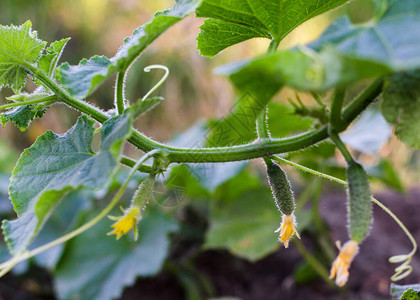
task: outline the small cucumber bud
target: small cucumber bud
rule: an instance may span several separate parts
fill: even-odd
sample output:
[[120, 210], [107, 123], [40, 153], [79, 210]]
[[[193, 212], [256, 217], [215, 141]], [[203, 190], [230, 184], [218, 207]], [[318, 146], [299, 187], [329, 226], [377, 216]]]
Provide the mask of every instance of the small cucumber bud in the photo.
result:
[[278, 165], [272, 162], [267, 168], [267, 174], [269, 183], [277, 206], [280, 211], [285, 215], [292, 215], [294, 211], [295, 207], [295, 201], [291, 185], [284, 170]]
[[155, 176], [148, 176], [139, 186], [136, 191], [132, 199], [130, 207], [126, 209], [121, 208], [124, 215], [118, 217], [112, 216], [107, 216], [116, 222], [110, 226], [114, 229], [107, 235], [116, 235], [118, 240], [121, 236], [127, 234], [132, 228], [134, 231], [134, 239], [137, 240], [138, 238], [138, 234], [137, 223], [141, 220], [142, 216], [142, 211], [147, 203], [148, 203], [149, 199], [153, 197], [153, 188], [155, 181]]
[[131, 206], [134, 207], [138, 207], [139, 209], [143, 209], [150, 199], [153, 198], [153, 189], [155, 182], [155, 177], [153, 176], [148, 176], [139, 186], [133, 196]]
[[353, 162], [348, 165], [347, 169], [348, 191], [348, 208], [349, 234], [351, 239], [359, 243], [366, 237], [369, 232], [372, 220], [372, 205], [368, 178], [366, 173], [362, 166], [355, 162]]

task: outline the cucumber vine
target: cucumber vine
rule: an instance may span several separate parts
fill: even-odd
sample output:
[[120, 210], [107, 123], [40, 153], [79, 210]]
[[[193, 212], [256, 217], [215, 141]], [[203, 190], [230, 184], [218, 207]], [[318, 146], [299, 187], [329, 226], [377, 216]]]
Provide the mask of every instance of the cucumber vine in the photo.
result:
[[[109, 234], [115, 234], [118, 239], [133, 229], [137, 240], [137, 223], [142, 223], [143, 211], [152, 197], [155, 181], [170, 167], [180, 163], [200, 164], [242, 161], [263, 158], [267, 167], [268, 180], [276, 203], [281, 213], [280, 240], [287, 249], [293, 234], [300, 238], [297, 228], [293, 190], [286, 174], [277, 162], [289, 165], [348, 187], [348, 207], [349, 241], [339, 246], [340, 252], [331, 267], [330, 279], [335, 278], [338, 286], [342, 286], [348, 281], [350, 264], [359, 252], [359, 245], [369, 232], [372, 221], [372, 202], [384, 209], [407, 234], [414, 246], [410, 254], [391, 257], [390, 263], [401, 263], [391, 280], [400, 280], [412, 272], [410, 262], [417, 248], [415, 240], [399, 219], [387, 208], [370, 194], [368, 177], [362, 165], [356, 162], [340, 136], [372, 103], [380, 99], [382, 113], [387, 120], [396, 124], [396, 136], [409, 146], [419, 147], [420, 75], [419, 35], [395, 41], [394, 33], [404, 27], [404, 32], [416, 32], [420, 25], [420, 4], [415, 0], [396, 1], [392, 0], [374, 1], [377, 9], [368, 24], [353, 24], [346, 15], [335, 20], [317, 40], [306, 45], [284, 50], [277, 50], [284, 37], [305, 21], [347, 3], [343, 0], [304, 1], [276, 0], [261, 1], [177, 0], [172, 8], [156, 14], [150, 22], [136, 29], [112, 58], [97, 56], [82, 60], [78, 66], [58, 63], [69, 38], [49, 44], [39, 39], [30, 21], [18, 26], [0, 26], [0, 87], [10, 87], [16, 95], [6, 98], [9, 102], [0, 106], [2, 123], [12, 122], [25, 131], [34, 119], [41, 117], [51, 105], [62, 104], [81, 113], [81, 117], [69, 131], [61, 135], [48, 131], [20, 156], [10, 180], [10, 198], [18, 217], [15, 221], [3, 220], [2, 227], [12, 258], [0, 265], [0, 277], [20, 262], [70, 240], [96, 225], [112, 211], [137, 172], [147, 173], [147, 179], [140, 183], [131, 203], [120, 217], [110, 217], [115, 221]], [[167, 80], [169, 69], [161, 65], [150, 65], [143, 71], [164, 70], [164, 75], [141, 99], [134, 101], [126, 95], [126, 82], [131, 67], [152, 42], [173, 25], [192, 13], [205, 19], [197, 39], [200, 55], [211, 57], [230, 46], [257, 37], [271, 40], [266, 54], [220, 67], [217, 73], [228, 76], [240, 95], [253, 99], [251, 106], [240, 102], [224, 120], [210, 129], [215, 136], [225, 123], [233, 119], [246, 124], [248, 137], [233, 143], [209, 143], [200, 148], [170, 146], [148, 137], [133, 126], [133, 121], [162, 102], [163, 98], [150, 96]], [[31, 244], [67, 193], [82, 190], [96, 190], [109, 186], [120, 164], [130, 167], [131, 171], [114, 197], [100, 213], [76, 229], [42, 246], [29, 250]], [[308, 107], [296, 96], [299, 105], [289, 100], [297, 117], [316, 119], [316, 126], [302, 133], [279, 138], [272, 132], [269, 101], [285, 86], [312, 95], [318, 107]], [[305, 167], [279, 156], [308, 148], [330, 139], [347, 162], [347, 181]], [[110, 76], [115, 76], [114, 110], [104, 111], [86, 100]], [[146, 153], [137, 160], [121, 155], [122, 147], [127, 142]], [[296, 241], [297, 247], [325, 280], [330, 283], [325, 270], [311, 258], [300, 242]], [[353, 84], [361, 81], [370, 82], [355, 98], [348, 99]], [[22, 92], [29, 76], [38, 87], [32, 92]], [[97, 133], [102, 136], [98, 152], [92, 150], [93, 137]], [[331, 98], [325, 92], [332, 90]], [[153, 164], [144, 164], [152, 158]], [[400, 108], [398, 116], [394, 107]], [[229, 128], [228, 135], [236, 129]]]

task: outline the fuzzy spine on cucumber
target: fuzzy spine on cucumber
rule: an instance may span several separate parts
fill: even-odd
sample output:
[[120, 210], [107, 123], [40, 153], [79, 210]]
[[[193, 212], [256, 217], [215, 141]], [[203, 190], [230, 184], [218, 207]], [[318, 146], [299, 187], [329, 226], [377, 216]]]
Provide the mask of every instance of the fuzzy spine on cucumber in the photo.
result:
[[282, 213], [286, 215], [290, 215], [294, 212], [295, 206], [295, 202], [294, 195], [292, 190], [291, 185], [285, 172], [280, 166], [275, 163], [270, 163], [272, 164], [267, 164], [267, 173], [268, 179], [276, 204], [278, 208]]
[[367, 174], [361, 165], [353, 161], [348, 164], [347, 171], [348, 189], [347, 191], [348, 205], [349, 234], [351, 239], [359, 243], [369, 234], [372, 221], [372, 205], [369, 184]]

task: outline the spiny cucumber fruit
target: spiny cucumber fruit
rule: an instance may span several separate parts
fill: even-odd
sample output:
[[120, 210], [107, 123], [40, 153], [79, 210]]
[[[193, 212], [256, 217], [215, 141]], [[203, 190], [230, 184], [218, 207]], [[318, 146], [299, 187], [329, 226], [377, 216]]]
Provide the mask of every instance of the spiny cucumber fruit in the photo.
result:
[[348, 191], [348, 208], [349, 234], [351, 239], [359, 243], [366, 237], [369, 232], [372, 220], [372, 205], [368, 178], [366, 173], [361, 165], [355, 162], [353, 162], [348, 165], [347, 169]]
[[276, 204], [278, 208], [283, 214], [288, 215], [292, 214], [295, 208], [295, 201], [293, 192], [289, 181], [285, 172], [278, 164], [272, 163], [267, 166], [267, 174], [269, 182]]
[[148, 176], [139, 186], [133, 196], [131, 206], [134, 206], [139, 208], [140, 209], [144, 208], [145, 206], [148, 202], [153, 196], [153, 189], [155, 182], [155, 177], [153, 176]]

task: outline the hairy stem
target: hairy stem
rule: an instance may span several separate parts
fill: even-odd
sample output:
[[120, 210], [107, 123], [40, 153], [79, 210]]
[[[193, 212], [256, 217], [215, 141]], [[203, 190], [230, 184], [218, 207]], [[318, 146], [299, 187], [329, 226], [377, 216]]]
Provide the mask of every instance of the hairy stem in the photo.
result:
[[[135, 166], [136, 162], [136, 161], [128, 157], [124, 156], [122, 156], [120, 160], [120, 164], [121, 163], [127, 166], [132, 168]], [[140, 172], [147, 173], [151, 173], [153, 168], [147, 165], [142, 164], [138, 169]]]
[[7, 104], [0, 106], [0, 110], [2, 110], [15, 107], [28, 105], [44, 103], [46, 104], [50, 104], [57, 100], [57, 96], [53, 95], [51, 96], [43, 97], [43, 98], [25, 101], [20, 102], [16, 102]]
[[350, 164], [354, 162], [354, 161], [350, 153], [344, 144], [341, 140], [336, 131], [330, 127], [329, 128], [328, 132], [330, 137], [340, 151], [344, 157], [348, 165], [349, 164]]
[[258, 137], [261, 139], [268, 139], [271, 137], [268, 126], [268, 107], [266, 106], [263, 110], [258, 116], [256, 122], [256, 126]]
[[[320, 129], [310, 131], [304, 134], [292, 137], [280, 139], [261, 140], [242, 145], [228, 147], [191, 149], [187, 148], [176, 148], [159, 143], [148, 138], [134, 129], [128, 141], [138, 148], [146, 152], [156, 149], [160, 149], [167, 153], [167, 158], [169, 162], [189, 162], [194, 163], [217, 162], [223, 162], [245, 160], [266, 156], [275, 153], [282, 153], [299, 150], [315, 144], [327, 138], [328, 138], [328, 131], [326, 126]], [[81, 100], [74, 99], [61, 87], [44, 73], [35, 67], [29, 64], [24, 64], [25, 68], [45, 84], [52, 91], [56, 94], [60, 101], [86, 114], [101, 123], [105, 122], [110, 117], [97, 108]], [[382, 79], [377, 79], [371, 85], [354, 99], [343, 111], [343, 119], [348, 126], [382, 91]]]
[[272, 53], [276, 52], [279, 45], [280, 41], [276, 39], [272, 39], [272, 40], [268, 48], [267, 53]]
[[118, 114], [122, 114], [124, 110], [124, 86], [125, 76], [125, 72], [119, 72], [117, 76], [115, 91], [115, 106], [118, 112]]
[[345, 95], [345, 90], [342, 88], [337, 88], [334, 92], [332, 99], [331, 109], [330, 116], [330, 123], [333, 128], [338, 131], [343, 130], [346, 126], [345, 122], [343, 121], [342, 114], [342, 109], [344, 101]]

